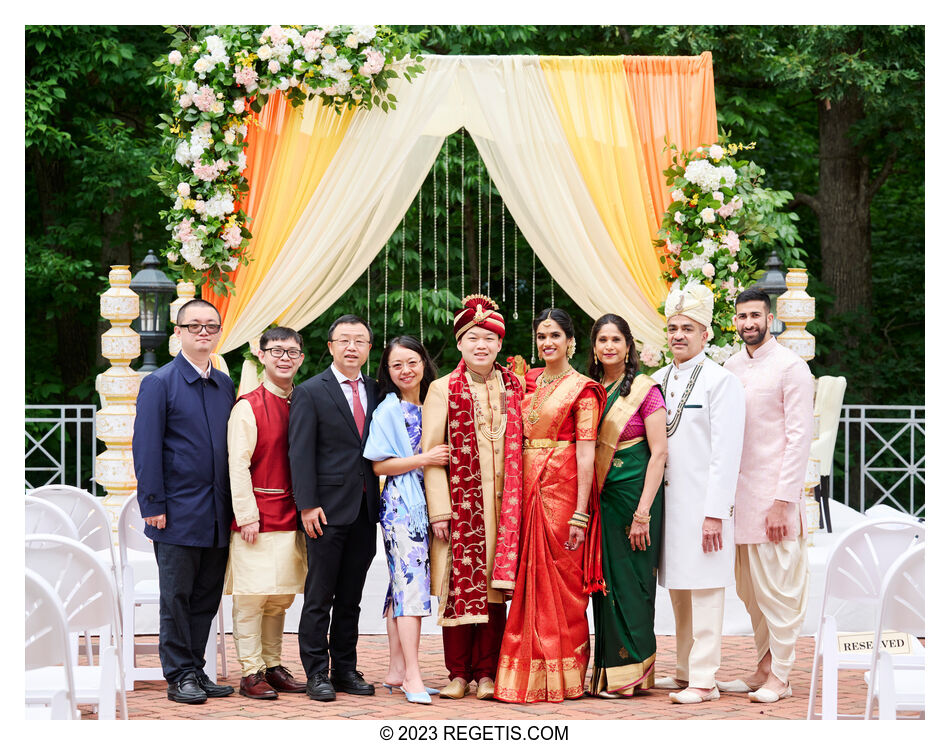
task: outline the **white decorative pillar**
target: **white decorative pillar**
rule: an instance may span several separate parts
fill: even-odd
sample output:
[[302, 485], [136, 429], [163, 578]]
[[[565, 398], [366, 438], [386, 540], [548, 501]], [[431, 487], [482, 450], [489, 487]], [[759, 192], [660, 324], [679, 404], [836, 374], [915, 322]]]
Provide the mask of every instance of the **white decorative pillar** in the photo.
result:
[[100, 296], [100, 315], [112, 323], [112, 328], [103, 334], [101, 342], [102, 356], [111, 361], [111, 367], [97, 378], [97, 387], [105, 404], [96, 415], [97, 438], [105, 441], [107, 449], [96, 457], [96, 482], [105, 488], [107, 493], [103, 503], [112, 516], [113, 539], [117, 541], [117, 530], [119, 513], [124, 502], [137, 489], [131, 448], [136, 399], [141, 378], [130, 366], [131, 361], [140, 355], [140, 337], [129, 325], [139, 314], [139, 296], [129, 288], [131, 273], [128, 266], [112, 266], [109, 275], [110, 289]]
[[[815, 350], [815, 340], [813, 335], [806, 330], [806, 324], [815, 318], [815, 300], [805, 292], [808, 282], [807, 272], [803, 269], [793, 267], [786, 276], [786, 285], [788, 290], [777, 299], [777, 317], [786, 324], [786, 330], [776, 338], [782, 344], [803, 358], [806, 362], [814, 358]], [[820, 460], [810, 456], [808, 463], [805, 480], [806, 517], [808, 528], [808, 545], [814, 545], [814, 533], [817, 532], [820, 520], [820, 508], [814, 496], [814, 490], [820, 481]], [[815, 422], [813, 440], [818, 440], [820, 416], [814, 415]]]
[[[179, 280], [177, 284], [177, 298], [170, 305], [170, 321], [172, 325], [176, 324], [179, 310], [186, 303], [195, 298], [196, 288], [192, 282], [184, 280]], [[168, 347], [170, 355], [174, 357], [181, 351], [181, 345], [177, 336], [172, 332], [169, 339]]]

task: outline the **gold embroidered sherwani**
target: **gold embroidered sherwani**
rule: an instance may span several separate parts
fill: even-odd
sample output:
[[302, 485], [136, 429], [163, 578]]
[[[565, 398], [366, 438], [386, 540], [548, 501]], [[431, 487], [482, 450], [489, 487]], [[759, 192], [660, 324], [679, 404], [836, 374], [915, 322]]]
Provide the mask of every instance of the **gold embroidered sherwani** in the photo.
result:
[[[482, 478], [483, 512], [486, 548], [486, 575], [489, 579], [488, 603], [504, 603], [503, 592], [491, 587], [490, 579], [494, 564], [498, 517], [501, 511], [504, 482], [504, 436], [493, 442], [476, 426], [476, 441]], [[429, 387], [423, 407], [421, 448], [423, 452], [441, 444], [448, 444], [448, 375], [433, 382]], [[476, 373], [466, 371], [468, 386], [491, 430], [498, 430], [503, 416], [502, 399], [503, 381], [497, 369], [486, 379]], [[430, 523], [452, 519], [448, 467], [431, 466], [424, 469], [425, 489]], [[448, 543], [433, 536], [430, 542], [431, 593], [440, 597], [439, 620], [441, 625], [448, 586], [451, 557]]]

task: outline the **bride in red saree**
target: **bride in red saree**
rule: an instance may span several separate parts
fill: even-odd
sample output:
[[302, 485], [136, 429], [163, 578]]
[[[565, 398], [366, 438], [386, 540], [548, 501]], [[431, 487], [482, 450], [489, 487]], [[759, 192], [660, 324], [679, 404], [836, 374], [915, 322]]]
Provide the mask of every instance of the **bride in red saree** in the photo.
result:
[[591, 497], [595, 443], [598, 423], [605, 398], [601, 385], [575, 371], [568, 362], [575, 346], [573, 325], [568, 314], [559, 309], [547, 309], [534, 320], [535, 341], [545, 368], [528, 371], [522, 410], [524, 440], [521, 548], [515, 586], [506, 625], [495, 685], [495, 699], [512, 703], [557, 702], [582, 696], [590, 652], [588, 622], [586, 612], [590, 592], [603, 588], [599, 535], [585, 535], [600, 526], [596, 496]]

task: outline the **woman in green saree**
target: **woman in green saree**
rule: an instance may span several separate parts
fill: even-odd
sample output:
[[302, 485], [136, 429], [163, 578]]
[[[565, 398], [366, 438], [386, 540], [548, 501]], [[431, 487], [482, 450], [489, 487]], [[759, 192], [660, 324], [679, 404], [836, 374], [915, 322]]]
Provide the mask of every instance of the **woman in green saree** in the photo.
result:
[[620, 317], [609, 313], [598, 319], [592, 328], [589, 376], [603, 384], [609, 397], [601, 420], [595, 454], [595, 480], [599, 493], [604, 575], [607, 593], [593, 595], [595, 638], [594, 665], [587, 692], [607, 698], [632, 697], [637, 689], [645, 690], [653, 686], [656, 649], [654, 618], [657, 570], [662, 526], [662, 483], [667, 451], [665, 406], [660, 388], [651, 377], [639, 371], [639, 362], [628, 323]]

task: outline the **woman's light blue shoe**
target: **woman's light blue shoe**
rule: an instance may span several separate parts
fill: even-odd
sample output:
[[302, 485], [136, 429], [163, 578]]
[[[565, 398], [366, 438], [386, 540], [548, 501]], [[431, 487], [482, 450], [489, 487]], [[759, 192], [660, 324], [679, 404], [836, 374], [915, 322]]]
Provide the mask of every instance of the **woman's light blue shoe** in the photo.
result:
[[431, 704], [431, 698], [428, 692], [413, 693], [403, 690], [408, 702], [419, 704]]
[[[390, 694], [394, 694], [394, 688], [404, 692], [403, 688], [400, 686], [383, 683], [382, 686], [387, 689]], [[439, 693], [439, 689], [437, 689], [426, 686], [425, 689], [426, 693], [431, 696]]]

